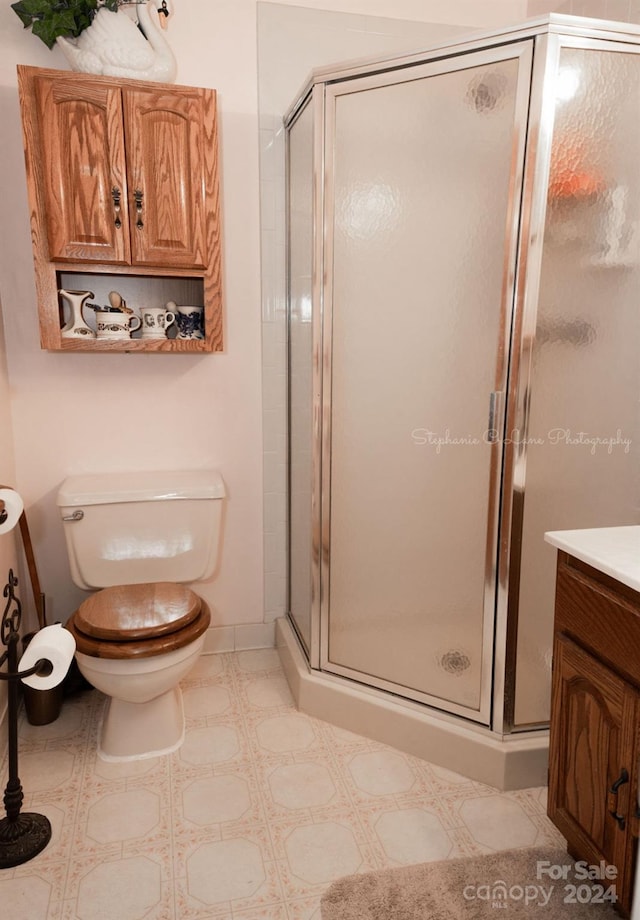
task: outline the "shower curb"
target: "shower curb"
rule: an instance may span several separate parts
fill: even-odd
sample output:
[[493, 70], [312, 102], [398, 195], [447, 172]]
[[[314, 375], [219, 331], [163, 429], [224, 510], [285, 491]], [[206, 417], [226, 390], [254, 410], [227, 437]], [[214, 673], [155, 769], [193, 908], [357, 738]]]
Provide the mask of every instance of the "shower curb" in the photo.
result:
[[408, 701], [401, 701], [382, 691], [361, 688], [341, 677], [313, 670], [308, 665], [293, 629], [288, 620], [281, 618], [276, 621], [276, 645], [285, 674], [298, 709], [305, 713], [395, 748], [503, 791], [543, 786], [547, 785], [549, 730], [540, 730], [503, 736], [481, 726], [476, 726]]

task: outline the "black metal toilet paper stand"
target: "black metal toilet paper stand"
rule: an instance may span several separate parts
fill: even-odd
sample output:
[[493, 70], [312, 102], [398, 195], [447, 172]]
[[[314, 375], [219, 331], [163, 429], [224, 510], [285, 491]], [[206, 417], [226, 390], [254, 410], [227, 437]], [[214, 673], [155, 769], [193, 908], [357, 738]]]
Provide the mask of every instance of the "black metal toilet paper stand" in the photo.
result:
[[8, 708], [7, 712], [8, 732], [8, 758], [9, 774], [3, 800], [7, 817], [0, 819], [0, 869], [13, 867], [28, 861], [42, 851], [51, 839], [51, 824], [44, 815], [20, 811], [24, 796], [18, 773], [18, 680], [36, 673], [43, 676], [51, 673], [53, 666], [46, 658], [42, 658], [32, 667], [23, 671], [18, 671], [18, 647], [21, 618], [21, 603], [14, 591], [19, 582], [10, 568], [3, 595], [7, 599], [2, 617], [0, 639], [6, 650], [0, 658], [0, 668], [7, 662], [7, 673], [0, 672], [0, 679], [8, 681]]

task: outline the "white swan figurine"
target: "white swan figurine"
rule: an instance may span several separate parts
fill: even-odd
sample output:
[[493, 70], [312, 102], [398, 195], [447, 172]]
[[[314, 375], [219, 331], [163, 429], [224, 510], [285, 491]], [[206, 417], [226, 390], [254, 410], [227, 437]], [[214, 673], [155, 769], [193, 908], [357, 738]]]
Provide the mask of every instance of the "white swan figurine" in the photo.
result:
[[[146, 0], [137, 5], [140, 29], [124, 12], [113, 12], [103, 7], [98, 10], [91, 24], [76, 38], [58, 37], [56, 41], [74, 71], [118, 77], [167, 82], [175, 81], [177, 68], [175, 58], [163, 34], [156, 0]], [[163, 16], [168, 15], [167, 4], [163, 4]]]

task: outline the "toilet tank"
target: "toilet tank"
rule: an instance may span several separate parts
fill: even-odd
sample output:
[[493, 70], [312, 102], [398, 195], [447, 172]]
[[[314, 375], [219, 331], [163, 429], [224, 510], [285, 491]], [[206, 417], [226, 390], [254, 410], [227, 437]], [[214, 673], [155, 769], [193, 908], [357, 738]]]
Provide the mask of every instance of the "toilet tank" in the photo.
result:
[[162, 581], [189, 582], [207, 579], [215, 569], [221, 533], [222, 507], [225, 490], [222, 478], [215, 470], [200, 471], [128, 472], [99, 473], [71, 476], [65, 480], [58, 491], [57, 502], [62, 520], [73, 581], [80, 587], [88, 590], [117, 585]]

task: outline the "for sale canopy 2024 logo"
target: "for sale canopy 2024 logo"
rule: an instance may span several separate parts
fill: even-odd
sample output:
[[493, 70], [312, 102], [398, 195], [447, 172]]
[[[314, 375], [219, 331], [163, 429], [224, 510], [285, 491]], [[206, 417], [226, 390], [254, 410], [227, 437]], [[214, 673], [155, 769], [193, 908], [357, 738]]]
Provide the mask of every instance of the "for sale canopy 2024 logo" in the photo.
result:
[[585, 861], [578, 861], [574, 864], [554, 864], [547, 860], [539, 860], [536, 864], [536, 876], [537, 884], [509, 885], [504, 881], [499, 879], [490, 884], [467, 885], [462, 893], [466, 900], [488, 901], [496, 908], [507, 908], [509, 901], [523, 901], [525, 906], [548, 906], [556, 888], [560, 890], [556, 896], [564, 903], [613, 903], [617, 902], [616, 887], [614, 881], [617, 877], [617, 868], [603, 860], [598, 864], [589, 864]]

